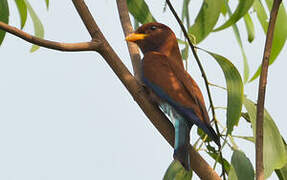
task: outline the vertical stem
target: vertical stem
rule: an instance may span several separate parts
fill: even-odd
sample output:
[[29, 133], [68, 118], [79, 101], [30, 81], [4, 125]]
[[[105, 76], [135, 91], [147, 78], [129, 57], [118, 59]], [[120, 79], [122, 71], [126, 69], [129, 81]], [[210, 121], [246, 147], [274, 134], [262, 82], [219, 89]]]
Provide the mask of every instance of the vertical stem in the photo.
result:
[[[127, 1], [125, 0], [117, 0], [118, 14], [119, 12], [120, 19], [122, 26], [123, 31], [125, 35], [126, 36], [131, 33], [133, 32], [133, 27], [132, 27], [128, 12]], [[127, 44], [130, 56], [132, 63], [134, 74], [135, 78], [140, 81], [141, 77], [141, 72], [140, 63], [141, 65], [140, 59], [140, 55], [139, 50], [136, 44], [135, 43], [127, 42]]]
[[262, 68], [259, 83], [258, 95], [257, 106], [256, 130], [256, 180], [264, 180], [264, 172], [263, 153], [263, 131], [264, 109], [264, 105], [266, 88], [267, 80], [268, 69], [269, 63], [269, 59], [271, 51], [273, 37], [276, 19], [277, 17], [279, 7], [282, 1], [283, 0], [274, 0], [272, 9], [270, 15], [270, 19], [266, 37], [265, 47], [263, 57], [262, 64]]

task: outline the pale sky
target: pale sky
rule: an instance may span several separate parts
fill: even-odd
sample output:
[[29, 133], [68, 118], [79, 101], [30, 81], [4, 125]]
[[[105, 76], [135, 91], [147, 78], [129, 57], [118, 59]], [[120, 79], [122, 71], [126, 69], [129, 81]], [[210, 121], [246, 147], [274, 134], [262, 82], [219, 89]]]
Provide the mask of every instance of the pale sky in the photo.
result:
[[[151, 179], [160, 180], [172, 159], [173, 150], [153, 126], [100, 55], [93, 52], [82, 52], [78, 53], [60, 52], [43, 48], [31, 54], [29, 50], [32, 45], [12, 35], [7, 34], [0, 50], [0, 180], [49, 180], [131, 179], [144, 180]], [[71, 42], [88, 41], [90, 38], [71, 1], [51, 1], [49, 11], [46, 11], [44, 1], [29, 0], [42, 21], [45, 28], [45, 38], [63, 42]], [[283, 137], [287, 140], [286, 104], [286, 96], [287, 88], [285, 82], [287, 63], [285, 59], [287, 55], [286, 44], [277, 60], [270, 68], [267, 87], [266, 107], [276, 123]], [[96, 20], [98, 25], [112, 46], [126, 65], [132, 70], [130, 60], [116, 8], [116, 2], [112, 0], [100, 1], [87, 0], [86, 1]], [[225, 56], [231, 60], [242, 74], [242, 58], [231, 28], [224, 31], [212, 34], [198, 46]], [[243, 22], [239, 21], [239, 28], [243, 29], [241, 35], [248, 58], [252, 75], [262, 60], [264, 41], [263, 31], [256, 20], [256, 38], [254, 43], [248, 44]], [[158, 1], [146, 0], [157, 20], [171, 27], [180, 38], [181, 36], [178, 25], [167, 9], [167, 13], [162, 13], [164, 1]], [[200, 58], [211, 82], [225, 86], [224, 76], [216, 62], [209, 56], [199, 51]], [[194, 59], [189, 56], [189, 71], [199, 85], [205, 97], [205, 101], [208, 102], [203, 81]], [[211, 87], [215, 106], [226, 106], [226, 92]], [[254, 145], [245, 141], [239, 140], [238, 145], [247, 155], [254, 164]], [[10, 24], [19, 27], [19, 19], [16, 7], [13, 1], [9, 1], [11, 15]], [[234, 134], [245, 135], [251, 135], [250, 125], [241, 120], [239, 128], [235, 128]], [[257, 83], [250, 83], [245, 88], [245, 94], [253, 100], [257, 99]], [[190, 12], [197, 11], [201, 1], [191, 1]], [[216, 114], [221, 122], [225, 124], [225, 112], [219, 109]], [[29, 17], [24, 31], [33, 33], [33, 26]], [[224, 155], [229, 161], [232, 153], [227, 150]], [[204, 154], [204, 158], [211, 162], [209, 157]], [[195, 137], [191, 136], [191, 142], [195, 142]], [[181, 10], [181, 6], [176, 6], [177, 11]], [[196, 134], [195, 126], [192, 133]], [[270, 179], [276, 179], [275, 175]]]

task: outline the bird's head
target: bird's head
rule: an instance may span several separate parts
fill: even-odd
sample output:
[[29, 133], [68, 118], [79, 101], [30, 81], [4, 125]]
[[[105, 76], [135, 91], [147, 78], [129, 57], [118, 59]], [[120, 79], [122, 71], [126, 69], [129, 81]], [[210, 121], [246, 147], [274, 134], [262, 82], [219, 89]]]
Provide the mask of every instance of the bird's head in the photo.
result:
[[154, 23], [149, 23], [145, 24], [140, 27], [133, 33], [127, 36], [126, 39], [127, 41], [136, 43], [139, 47], [143, 53], [145, 53], [151, 51], [156, 51], [160, 52], [165, 51], [169, 51], [174, 45], [175, 43], [177, 47], [177, 44], [176, 37], [171, 29], [167, 26], [163, 24], [152, 22]]

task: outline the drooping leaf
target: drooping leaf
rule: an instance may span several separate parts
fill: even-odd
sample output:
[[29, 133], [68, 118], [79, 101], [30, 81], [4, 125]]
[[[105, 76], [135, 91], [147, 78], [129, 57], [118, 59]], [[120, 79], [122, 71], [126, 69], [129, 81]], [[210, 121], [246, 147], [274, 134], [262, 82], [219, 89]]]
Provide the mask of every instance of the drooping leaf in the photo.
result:
[[187, 60], [189, 47], [187, 44], [184, 48], [184, 49], [181, 50], [182, 58], [183, 60]]
[[[24, 0], [26, 4], [28, 11], [32, 19], [34, 27], [34, 32], [35, 36], [42, 38], [44, 37], [44, 28], [40, 20], [37, 15], [28, 1], [29, 0]], [[35, 45], [32, 45], [32, 49], [31, 47], [30, 52], [35, 52], [38, 48], [39, 50], [39, 46]]]
[[214, 30], [215, 31], [219, 31], [224, 29], [232, 25], [233, 24], [234, 24], [246, 14], [253, 4], [254, 0], [239, 0], [239, 4], [237, 5], [236, 9], [230, 18], [222, 25]]
[[192, 176], [192, 170], [188, 171], [186, 171], [179, 161], [175, 160], [173, 160], [173, 161], [170, 165], [165, 173], [163, 180], [191, 180]]
[[[273, 64], [279, 54], [284, 46], [285, 43], [287, 38], [287, 18], [286, 11], [282, 2], [279, 8], [278, 14], [275, 26], [272, 44], [271, 52], [269, 62], [270, 65]], [[262, 4], [259, 0], [255, 0], [254, 6], [253, 6], [255, 10], [260, 23], [266, 35], [267, 32], [268, 26], [268, 21], [269, 19]], [[249, 81], [250, 82], [258, 78], [261, 72], [261, 66], [259, 66], [256, 72]], [[272, 4], [273, 1], [267, 0], [269, 1], [266, 1], [269, 8], [271, 8]]]
[[[9, 20], [9, 9], [8, 5], [7, 0], [0, 0], [0, 21], [4, 22], [4, 23], [8, 24]], [[4, 39], [6, 32], [2, 30], [0, 30], [0, 45], [1, 45]]]
[[215, 0], [217, 1], [211, 0], [204, 0], [198, 15], [197, 16], [195, 20], [195, 22], [189, 29], [189, 33], [193, 34], [196, 38], [196, 42], [198, 43], [205, 39], [210, 32], [212, 32], [213, 28], [217, 22], [223, 5], [224, 4], [224, 0]]
[[[241, 38], [238, 27], [237, 26], [235, 22], [233, 25], [232, 23], [232, 28], [235, 35], [237, 41], [240, 47], [241, 52], [243, 57], [243, 65], [244, 69], [243, 78], [245, 84], [248, 80], [249, 76], [249, 67], [247, 57], [244, 50]], [[227, 1], [225, 1], [225, 3], [227, 10], [228, 13], [231, 17], [231, 11], [229, 5], [228, 6]]]
[[228, 174], [228, 180], [238, 180], [236, 173], [236, 172], [233, 166], [231, 164], [230, 169], [230, 170]]
[[[280, 169], [276, 169], [275, 171], [279, 179], [280, 180], [287, 180], [287, 161], [286, 164]], [[284, 140], [283, 140], [285, 146], [285, 150], [287, 153], [287, 146]]]
[[248, 41], [251, 43], [254, 39], [255, 36], [254, 25], [251, 18], [249, 14], [247, 13], [244, 17], [245, 26], [248, 34]]
[[147, 5], [144, 0], [127, 0], [128, 9], [129, 11], [133, 16], [138, 21], [142, 24], [150, 22], [154, 22], [156, 21], [152, 15]]
[[227, 134], [231, 134], [235, 125], [237, 125], [241, 116], [242, 103], [243, 99], [243, 85], [242, 80], [240, 74], [237, 69], [229, 60], [224, 57], [214, 53], [208, 52], [210, 51], [204, 51], [209, 54], [217, 61], [221, 68], [224, 74], [226, 82], [227, 92], [227, 98], [228, 96], [227, 103]]
[[[264, 170], [264, 174], [265, 178], [268, 178], [272, 173], [275, 169], [281, 169], [287, 162], [287, 153], [279, 131], [276, 125], [271, 117], [267, 111], [265, 109], [264, 114], [264, 119], [263, 128], [264, 135], [263, 140], [264, 138], [263, 145], [263, 152]], [[255, 103], [250, 100], [246, 98], [244, 98], [244, 105], [248, 112], [250, 117], [252, 126], [253, 132], [254, 137], [256, 137], [256, 108], [257, 110]]]
[[24, 1], [25, 0], [15, 0], [17, 7], [20, 17], [21, 24], [21, 28], [22, 30], [26, 22], [27, 18], [27, 7]]
[[254, 169], [252, 165], [252, 164], [249, 159], [243, 152], [238, 150], [234, 150], [231, 160], [231, 163], [236, 173], [237, 179], [240, 180], [254, 180]]
[[188, 7], [190, 2], [190, 0], [184, 0], [182, 10], [182, 15], [181, 19], [183, 23], [185, 19], [186, 21], [187, 27], [189, 27], [190, 22], [189, 15], [189, 11]]
[[45, 0], [47, 10], [48, 8], [49, 10], [49, 0]]
[[211, 157], [216, 161], [220, 163], [222, 165], [223, 165], [224, 168], [228, 173], [230, 169], [230, 165], [229, 162], [225, 159], [223, 157], [223, 162], [222, 159], [220, 157], [219, 153], [213, 152], [207, 152], [210, 156]]

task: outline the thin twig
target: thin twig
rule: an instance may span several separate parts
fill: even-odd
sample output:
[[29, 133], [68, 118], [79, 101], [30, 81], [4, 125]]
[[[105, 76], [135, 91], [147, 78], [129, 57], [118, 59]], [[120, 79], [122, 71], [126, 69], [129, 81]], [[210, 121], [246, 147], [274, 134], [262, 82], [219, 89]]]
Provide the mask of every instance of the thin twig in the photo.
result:
[[[180, 26], [186, 39], [187, 39], [188, 43], [190, 46], [193, 54], [195, 58], [203, 77], [207, 92], [211, 109], [213, 117], [213, 119], [216, 117], [215, 114], [214, 106], [211, 95], [210, 89], [208, 83], [207, 77], [202, 65], [196, 52], [195, 47], [191, 41], [185, 28], [183, 24], [169, 0], [166, 0], [166, 2], [170, 9]], [[225, 177], [226, 171], [223, 165], [222, 168], [222, 172], [223, 178], [224, 180], [227, 178]], [[219, 128], [216, 121], [215, 124], [217, 135], [220, 136], [220, 133]], [[219, 152], [220, 154], [222, 160], [223, 158], [221, 151]], [[221, 148], [221, 144], [219, 148], [220, 150]]]
[[[122, 27], [125, 36], [126, 36], [133, 32], [133, 28], [131, 24], [130, 18], [128, 12], [127, 1], [125, 0], [117, 0], [117, 3], [118, 11]], [[135, 78], [139, 81], [141, 80], [141, 67], [140, 69], [141, 64], [141, 60], [139, 50], [136, 44], [131, 42], [126, 41], [128, 48], [131, 60]]]
[[270, 19], [266, 37], [265, 47], [263, 56], [261, 72], [259, 83], [258, 95], [257, 106], [256, 130], [256, 180], [263, 180], [264, 178], [264, 171], [263, 150], [263, 129], [264, 109], [264, 105], [266, 89], [267, 79], [268, 70], [269, 62], [269, 58], [271, 53], [272, 43], [275, 25], [280, 4], [281, 4], [282, 0], [274, 0], [272, 8], [270, 15]]
[[15, 27], [9, 25], [2, 22], [0, 22], [0, 29], [1, 29], [14, 35], [33, 44], [51, 49], [63, 51], [88, 51], [97, 50], [99, 45], [97, 42], [90, 42], [70, 43], [65, 43], [52, 41], [43, 39], [29, 34]]

